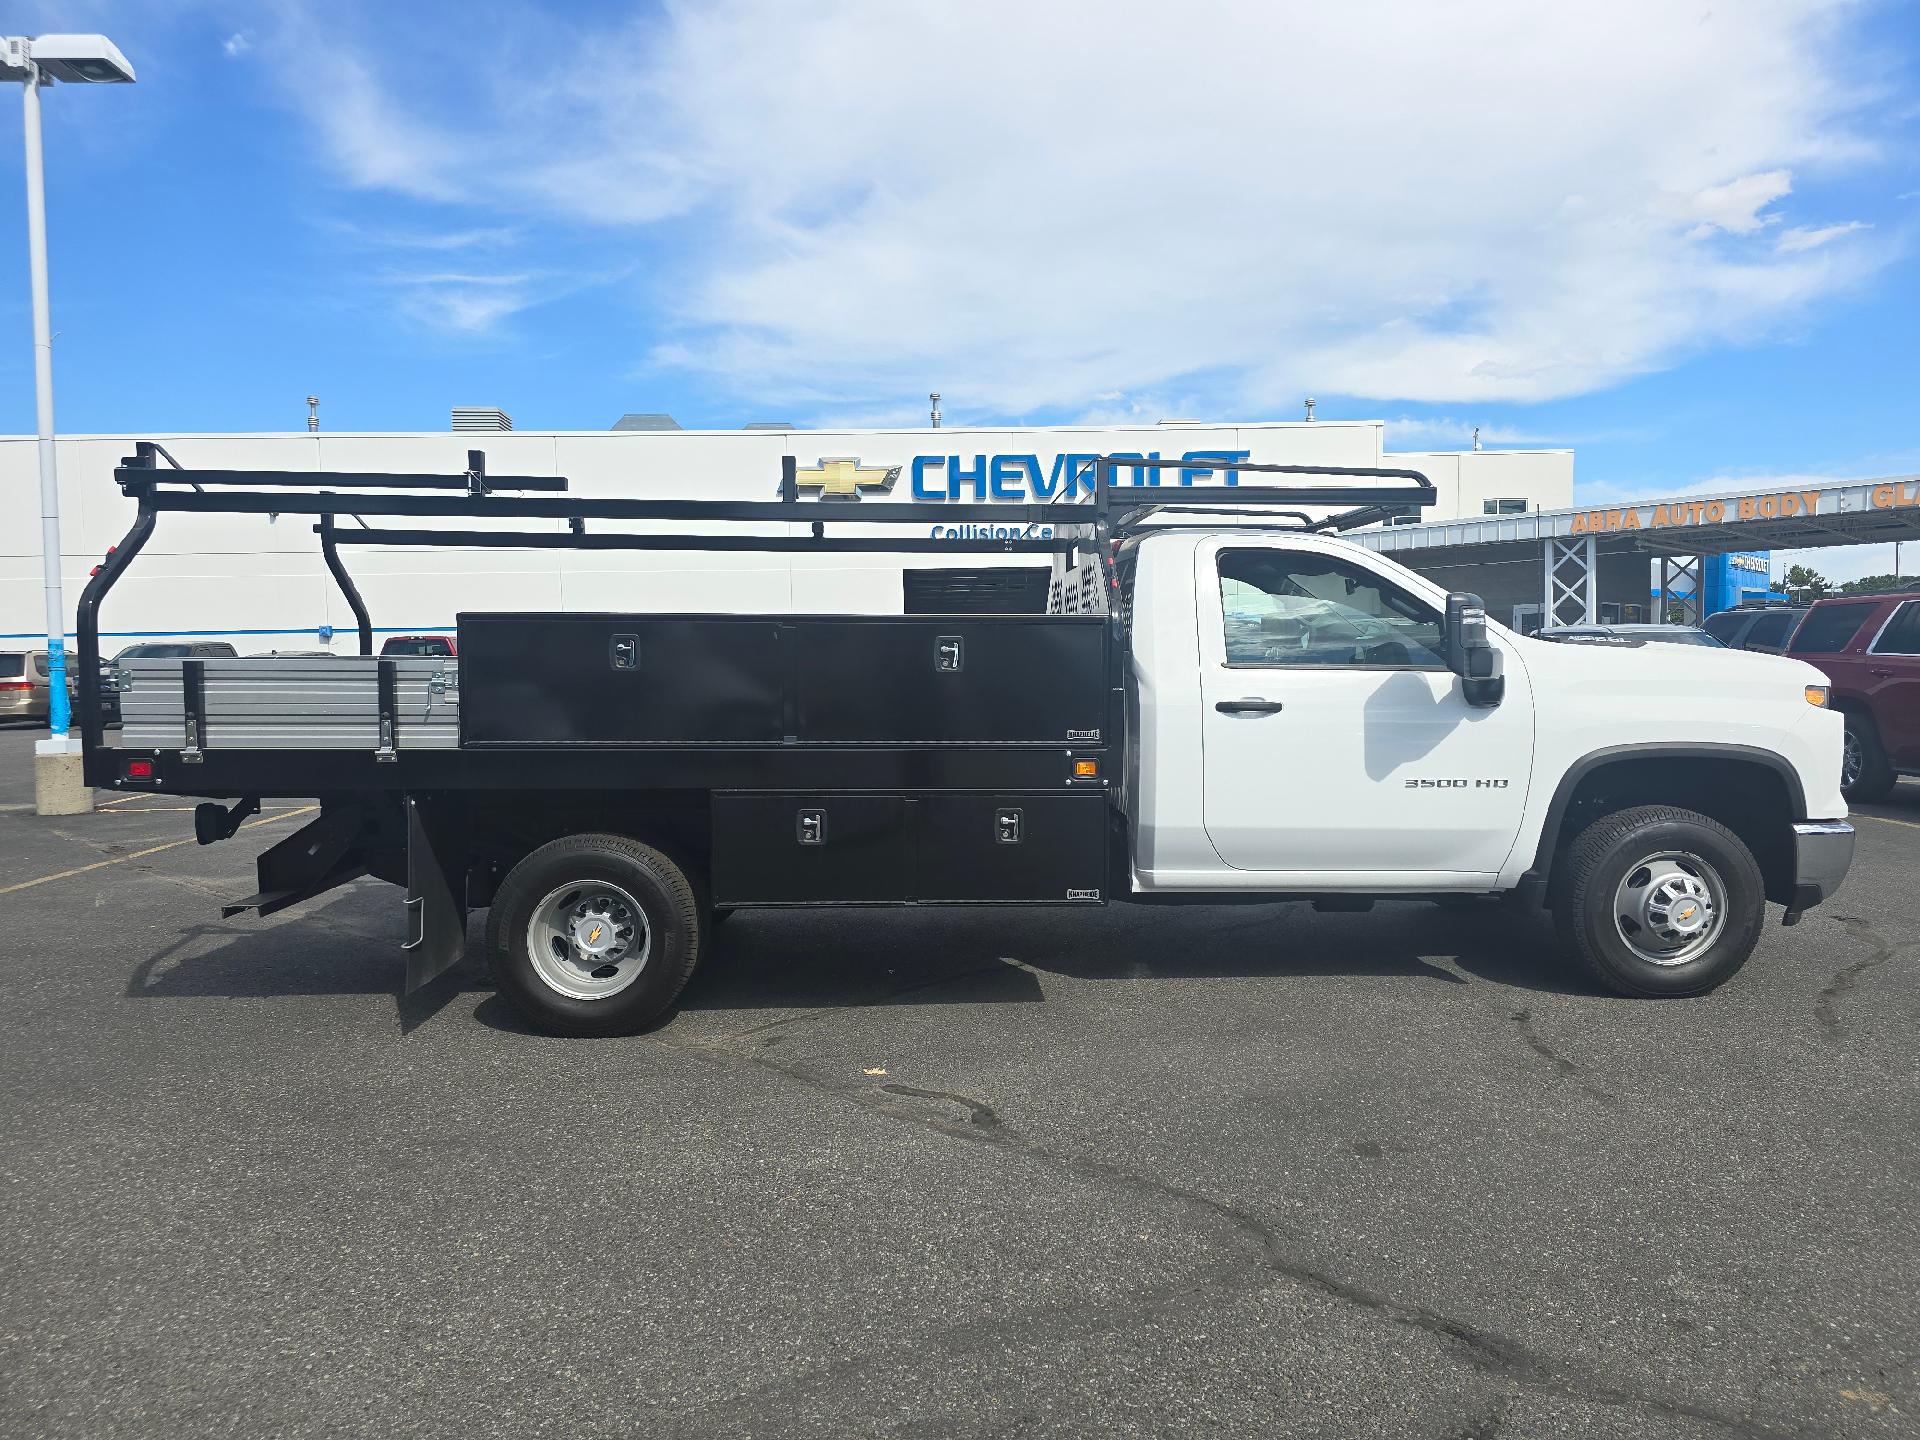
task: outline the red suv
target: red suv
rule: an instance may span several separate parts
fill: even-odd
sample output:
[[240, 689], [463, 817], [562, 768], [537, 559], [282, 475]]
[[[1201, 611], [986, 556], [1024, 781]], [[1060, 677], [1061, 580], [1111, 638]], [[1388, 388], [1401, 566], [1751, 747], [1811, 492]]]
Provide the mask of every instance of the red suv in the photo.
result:
[[1875, 596], [1834, 597], [1814, 603], [1795, 630], [1786, 653], [1823, 669], [1830, 679], [1830, 704], [1844, 713], [1846, 728], [1841, 790], [1851, 800], [1870, 801], [1888, 794], [1901, 774], [1920, 775], [1920, 593], [1910, 590]]

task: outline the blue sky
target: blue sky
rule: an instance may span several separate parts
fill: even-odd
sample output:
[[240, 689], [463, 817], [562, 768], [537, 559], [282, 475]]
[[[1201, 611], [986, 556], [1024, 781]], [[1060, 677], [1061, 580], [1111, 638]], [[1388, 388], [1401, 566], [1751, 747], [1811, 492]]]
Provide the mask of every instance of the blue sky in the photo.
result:
[[[1194, 4], [1175, 35], [1157, 5], [583, 4], [289, 4], [40, 4], [14, 8], [19, 31], [104, 30], [140, 70], [135, 87], [53, 88], [45, 98], [60, 428], [70, 431], [298, 429], [313, 392], [327, 429], [436, 429], [452, 404], [500, 405], [521, 428], [603, 428], [625, 410], [668, 410], [687, 425], [914, 421], [937, 387], [951, 423], [1134, 417], [1287, 418], [1313, 393], [1321, 417], [1385, 417], [1396, 448], [1462, 446], [1476, 424], [1490, 444], [1573, 445], [1581, 494], [1599, 500], [1770, 477], [1919, 471], [1920, 24], [1899, 3], [1703, 5], [1361, 4], [1316, 9]], [[24, 432], [33, 418], [16, 107], [6, 101], [0, 271], [0, 430]]]

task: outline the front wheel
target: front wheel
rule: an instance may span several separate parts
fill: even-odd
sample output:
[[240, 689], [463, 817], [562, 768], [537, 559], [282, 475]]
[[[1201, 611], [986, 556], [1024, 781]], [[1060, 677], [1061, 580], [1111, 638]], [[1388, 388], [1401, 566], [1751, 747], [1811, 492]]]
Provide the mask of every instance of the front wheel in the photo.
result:
[[696, 895], [684, 872], [664, 854], [638, 842], [610, 834], [580, 834], [551, 842], [523, 858], [501, 883], [488, 917], [485, 948], [500, 992], [540, 1028], [560, 1035], [632, 1034], [660, 1016], [676, 1001], [698, 962], [701, 936]]
[[1603, 816], [1576, 836], [1563, 859], [1554, 902], [1555, 921], [1564, 944], [1595, 980], [1618, 993], [1645, 996], [1693, 995], [1711, 990], [1738, 971], [1757, 944], [1765, 912], [1764, 881], [1749, 849], [1731, 830], [1704, 815], [1676, 808], [1648, 806]]

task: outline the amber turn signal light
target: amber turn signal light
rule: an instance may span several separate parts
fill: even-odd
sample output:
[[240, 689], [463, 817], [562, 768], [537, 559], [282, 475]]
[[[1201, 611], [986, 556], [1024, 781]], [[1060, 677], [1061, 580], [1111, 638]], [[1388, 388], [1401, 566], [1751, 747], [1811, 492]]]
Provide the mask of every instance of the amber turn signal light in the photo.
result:
[[1099, 761], [1095, 758], [1081, 758], [1073, 761], [1073, 774], [1075, 778], [1097, 778], [1099, 773]]
[[1806, 685], [1804, 689], [1805, 702], [1812, 706], [1824, 708], [1828, 706], [1828, 687], [1823, 685]]

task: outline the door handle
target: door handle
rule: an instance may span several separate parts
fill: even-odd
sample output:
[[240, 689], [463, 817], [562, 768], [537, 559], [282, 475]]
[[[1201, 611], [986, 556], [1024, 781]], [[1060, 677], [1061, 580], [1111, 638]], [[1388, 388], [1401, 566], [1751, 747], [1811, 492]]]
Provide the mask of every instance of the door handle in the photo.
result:
[[1283, 703], [1255, 698], [1245, 698], [1237, 700], [1222, 700], [1215, 703], [1216, 711], [1225, 714], [1244, 714], [1263, 715], [1277, 713], [1283, 709]]
[[1895, 672], [1890, 669], [1878, 668], [1870, 669], [1870, 674], [1877, 678], [1892, 678]]

